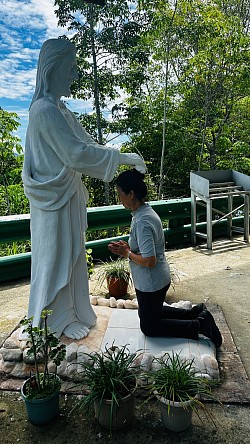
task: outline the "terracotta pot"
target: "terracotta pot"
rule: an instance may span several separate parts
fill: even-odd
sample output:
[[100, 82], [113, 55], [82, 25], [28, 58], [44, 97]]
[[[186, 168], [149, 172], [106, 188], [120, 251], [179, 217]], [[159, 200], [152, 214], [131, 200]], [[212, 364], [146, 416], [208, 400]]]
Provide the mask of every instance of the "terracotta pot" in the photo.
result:
[[132, 422], [134, 415], [134, 407], [135, 399], [133, 394], [129, 394], [120, 401], [119, 408], [115, 404], [113, 407], [113, 414], [111, 411], [112, 400], [95, 401], [94, 404], [95, 414], [99, 424], [106, 429], [115, 430], [121, 429], [126, 427]]
[[119, 278], [107, 278], [108, 289], [109, 291], [109, 295], [118, 299], [127, 295], [128, 284], [129, 283], [124, 280]]

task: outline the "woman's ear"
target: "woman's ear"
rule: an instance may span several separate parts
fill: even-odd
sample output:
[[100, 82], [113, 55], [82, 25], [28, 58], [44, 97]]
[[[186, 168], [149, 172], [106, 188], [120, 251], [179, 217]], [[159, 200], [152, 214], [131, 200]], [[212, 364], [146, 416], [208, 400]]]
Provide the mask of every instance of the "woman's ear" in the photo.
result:
[[133, 200], [135, 196], [134, 190], [131, 190], [129, 193], [131, 200]]

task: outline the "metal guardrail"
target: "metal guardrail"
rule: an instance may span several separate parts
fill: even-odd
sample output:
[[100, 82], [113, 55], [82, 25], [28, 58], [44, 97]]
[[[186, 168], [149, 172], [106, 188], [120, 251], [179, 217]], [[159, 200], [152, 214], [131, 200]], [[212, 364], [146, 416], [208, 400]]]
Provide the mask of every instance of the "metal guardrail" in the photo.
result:
[[[163, 221], [167, 221], [167, 228], [164, 229], [167, 248], [172, 248], [191, 245], [191, 199], [188, 198], [170, 200], [154, 201], [149, 203], [159, 215]], [[118, 227], [125, 227], [130, 225], [131, 217], [130, 212], [120, 205], [89, 208], [87, 209], [88, 221], [88, 231], [102, 230]], [[30, 215], [16, 215], [14, 216], [6, 216], [0, 217], [0, 244], [30, 239]], [[26, 278], [30, 277], [31, 253], [24, 253], [11, 256], [0, 257], [0, 283], [11, 281], [17, 279]], [[86, 242], [86, 248], [91, 248], [94, 260], [103, 260], [109, 257], [110, 253], [107, 247], [108, 243], [112, 240], [119, 239], [127, 239], [129, 236], [121, 236], [114, 238], [108, 238]], [[214, 227], [213, 238], [227, 236], [227, 225], [226, 221], [221, 221]], [[221, 198], [217, 205], [217, 209], [221, 211], [225, 210], [228, 201]], [[243, 217], [235, 217], [233, 220], [235, 226], [243, 227]], [[197, 226], [200, 232], [206, 233], [206, 222], [198, 222]], [[206, 211], [202, 207], [197, 210], [197, 217], [204, 218]], [[235, 203], [237, 206], [237, 201], [235, 198]]]

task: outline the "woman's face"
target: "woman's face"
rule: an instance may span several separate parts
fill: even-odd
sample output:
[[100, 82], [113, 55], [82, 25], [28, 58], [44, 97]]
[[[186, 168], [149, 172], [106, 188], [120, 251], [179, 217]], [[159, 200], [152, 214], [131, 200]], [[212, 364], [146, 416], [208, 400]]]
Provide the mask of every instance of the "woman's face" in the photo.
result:
[[50, 78], [50, 91], [58, 100], [62, 96], [68, 97], [72, 94], [70, 88], [73, 81], [78, 79], [78, 74], [76, 62], [76, 55], [74, 51], [72, 51], [65, 55], [62, 59], [59, 65], [52, 72]]
[[119, 198], [122, 204], [123, 204], [125, 208], [132, 209], [131, 207], [132, 201], [132, 190], [131, 192], [127, 194], [123, 191], [122, 190], [118, 185], [117, 187], [116, 187]]

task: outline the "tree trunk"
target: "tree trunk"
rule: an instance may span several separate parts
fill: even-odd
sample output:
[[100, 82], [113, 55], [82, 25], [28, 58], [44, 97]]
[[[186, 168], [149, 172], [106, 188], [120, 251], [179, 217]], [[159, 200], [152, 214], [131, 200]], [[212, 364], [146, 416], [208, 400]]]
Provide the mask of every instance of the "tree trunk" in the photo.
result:
[[[89, 9], [90, 13], [90, 20], [91, 42], [91, 47], [93, 62], [93, 66], [94, 88], [94, 105], [96, 110], [97, 122], [98, 143], [102, 145], [103, 143], [103, 139], [101, 123], [101, 115], [99, 95], [98, 76], [98, 72], [96, 52], [95, 44], [93, 16], [93, 5], [90, 5]], [[109, 205], [109, 184], [105, 182], [105, 205]]]
[[176, 0], [172, 17], [171, 18], [171, 22], [168, 30], [166, 34], [167, 47], [166, 48], [166, 65], [165, 80], [164, 103], [164, 108], [163, 129], [162, 150], [161, 155], [160, 176], [159, 180], [158, 197], [159, 201], [162, 197], [162, 189], [164, 177], [164, 162], [166, 143], [166, 126], [167, 104], [167, 93], [168, 89], [169, 69], [170, 46], [170, 34], [173, 22], [176, 12], [178, 1], [179, 0]]

